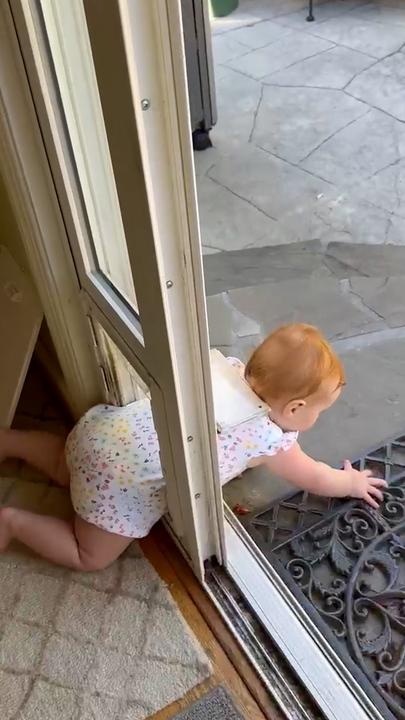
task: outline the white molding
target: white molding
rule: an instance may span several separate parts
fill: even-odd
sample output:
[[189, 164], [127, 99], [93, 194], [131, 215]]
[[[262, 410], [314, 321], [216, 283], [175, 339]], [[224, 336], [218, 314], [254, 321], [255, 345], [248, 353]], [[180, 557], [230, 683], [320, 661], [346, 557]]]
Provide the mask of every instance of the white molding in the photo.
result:
[[92, 404], [103, 396], [95, 356], [93, 352], [79, 294], [79, 287], [73, 262], [34, 108], [9, 5], [4, 1], [0, 6], [0, 145], [1, 168], [26, 254], [33, 280], [36, 286], [69, 393], [69, 404], [74, 415], [78, 416]]
[[266, 629], [304, 685], [318, 704], [328, 720], [385, 720], [381, 714], [327, 642], [321, 632], [305, 614], [296, 599], [273, 570], [269, 568], [265, 560], [263, 564], [259, 562], [248, 541], [244, 542], [242, 528], [238, 533], [226, 517], [225, 524], [225, 535], [227, 547], [227, 570]]

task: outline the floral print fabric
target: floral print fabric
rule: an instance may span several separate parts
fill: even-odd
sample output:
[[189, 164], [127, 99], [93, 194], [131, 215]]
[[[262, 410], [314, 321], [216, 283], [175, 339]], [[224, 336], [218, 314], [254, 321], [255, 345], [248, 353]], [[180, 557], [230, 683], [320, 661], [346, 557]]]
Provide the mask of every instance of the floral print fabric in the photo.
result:
[[[69, 436], [66, 445], [66, 457], [71, 476], [71, 497], [75, 512], [83, 519], [109, 532], [129, 537], [144, 537], [167, 510], [165, 487], [160, 460], [158, 439], [154, 425], [150, 401], [146, 399], [121, 407], [99, 405], [89, 410], [77, 424]], [[296, 440], [298, 433], [285, 433], [266, 416], [241, 424], [236, 428], [218, 434], [219, 471], [222, 485], [245, 471], [251, 460], [260, 456], [273, 455], [292, 446]], [[244, 367], [238, 360], [230, 358], [232, 364], [238, 363], [242, 373]]]

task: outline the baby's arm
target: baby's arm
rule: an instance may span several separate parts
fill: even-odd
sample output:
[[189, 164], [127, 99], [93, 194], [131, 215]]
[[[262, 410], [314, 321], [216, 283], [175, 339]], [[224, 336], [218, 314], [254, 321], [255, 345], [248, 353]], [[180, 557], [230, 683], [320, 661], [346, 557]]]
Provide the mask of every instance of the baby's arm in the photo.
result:
[[272, 472], [282, 477], [293, 484], [311, 493], [331, 497], [343, 497], [350, 496], [364, 499], [373, 507], [378, 507], [377, 500], [382, 501], [384, 496], [379, 488], [386, 487], [386, 482], [378, 478], [373, 478], [370, 470], [358, 471], [353, 468], [349, 461], [345, 462], [344, 470], [334, 469], [324, 463], [311, 459], [300, 447], [296, 442], [290, 449], [265, 458], [264, 462]]

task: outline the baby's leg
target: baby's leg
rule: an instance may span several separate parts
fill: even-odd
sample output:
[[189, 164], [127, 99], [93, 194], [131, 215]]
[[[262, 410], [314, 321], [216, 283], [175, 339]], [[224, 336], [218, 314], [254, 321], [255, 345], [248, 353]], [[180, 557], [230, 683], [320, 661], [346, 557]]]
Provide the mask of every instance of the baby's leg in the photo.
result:
[[63, 486], [69, 486], [69, 474], [65, 460], [65, 438], [45, 432], [10, 430], [0, 429], [0, 462], [8, 458], [17, 458], [23, 460], [43, 472], [57, 484]]
[[112, 563], [127, 547], [132, 542], [132, 538], [125, 537], [102, 530], [76, 516], [73, 522], [69, 522], [53, 517], [44, 516], [14, 508], [1, 508], [0, 513], [0, 551], [4, 551], [12, 539], [18, 540], [44, 558], [54, 563], [66, 566], [74, 570], [89, 571], [103, 569]]

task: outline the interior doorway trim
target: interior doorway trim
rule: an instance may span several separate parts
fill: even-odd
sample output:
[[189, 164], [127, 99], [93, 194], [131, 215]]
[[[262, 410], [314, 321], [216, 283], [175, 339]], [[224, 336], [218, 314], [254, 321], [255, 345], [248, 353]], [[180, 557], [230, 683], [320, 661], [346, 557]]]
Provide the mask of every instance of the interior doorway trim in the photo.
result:
[[81, 302], [78, 282], [58, 201], [35, 111], [9, 3], [0, 3], [0, 170], [3, 176], [20, 233], [33, 279], [36, 286], [61, 367], [69, 397], [69, 404], [74, 416], [78, 417], [90, 406], [102, 398], [101, 378]]

